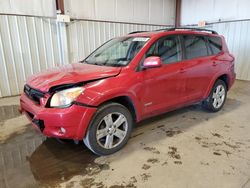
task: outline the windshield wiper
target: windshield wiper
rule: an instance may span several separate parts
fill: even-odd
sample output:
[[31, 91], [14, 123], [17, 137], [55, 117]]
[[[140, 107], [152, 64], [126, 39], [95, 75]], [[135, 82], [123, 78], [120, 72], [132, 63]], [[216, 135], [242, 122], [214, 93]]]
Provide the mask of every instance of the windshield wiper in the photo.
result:
[[78, 62], [85, 63], [89, 64], [89, 62], [87, 60], [82, 60]]
[[119, 64], [107, 64], [107, 66], [116, 67], [120, 67], [125, 65]]
[[89, 61], [83, 60], [81, 61], [80, 62], [92, 65], [97, 65], [101, 66], [103, 65], [96, 62], [95, 62], [91, 63], [93, 62], [90, 63]]
[[108, 63], [109, 60], [106, 60], [106, 61], [100, 63], [97, 65], [104, 66]]
[[92, 65], [103, 66], [107, 66], [118, 67], [123, 66], [125, 65], [115, 63], [111, 64], [113, 63], [109, 63], [109, 60], [107, 60], [103, 62], [91, 62], [84, 60], [80, 61], [80, 62]]

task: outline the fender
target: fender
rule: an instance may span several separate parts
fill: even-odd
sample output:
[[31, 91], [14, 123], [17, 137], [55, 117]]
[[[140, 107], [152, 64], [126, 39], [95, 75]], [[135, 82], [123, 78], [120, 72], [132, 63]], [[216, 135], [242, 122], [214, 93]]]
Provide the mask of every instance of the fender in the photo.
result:
[[[88, 109], [94, 108], [96, 110], [98, 107], [99, 106], [104, 103], [118, 97], [128, 97], [131, 101], [134, 107], [134, 108], [136, 115], [136, 120], [137, 122], [141, 120], [142, 118], [142, 113], [139, 101], [137, 99], [132, 93], [128, 92], [119, 92], [125, 90], [121, 88], [118, 89], [122, 89], [120, 91], [116, 91], [112, 90], [112, 92], [105, 94], [103, 94], [96, 92], [95, 93], [91, 92], [87, 93], [89, 92], [84, 93], [84, 104], [94, 106]], [[83, 126], [78, 127], [78, 131], [79, 133], [78, 137], [82, 139], [83, 138], [85, 137], [85, 134], [82, 134], [82, 133], [87, 131], [83, 131], [83, 130], [87, 130], [96, 112], [94, 112], [90, 118], [89, 116], [90, 121], [86, 122], [86, 119], [84, 118], [83, 117], [80, 124], [83, 125], [83, 124], [87, 125], [83, 127]], [[95, 97], [93, 98], [89, 97], [92, 96], [95, 94]], [[76, 100], [79, 101], [80, 103], [80, 100]], [[81, 103], [83, 101], [82, 99]]]
[[86, 90], [84, 93], [77, 101], [90, 106], [97, 107], [106, 102], [116, 98], [119, 97], [128, 97], [131, 101], [133, 105], [136, 112], [136, 117], [137, 117], [136, 121], [138, 121], [141, 119], [142, 111], [141, 105], [139, 101], [138, 102], [138, 97], [132, 92], [127, 90], [127, 88], [126, 88], [121, 87], [117, 88], [106, 91], [103, 93], [91, 90]]

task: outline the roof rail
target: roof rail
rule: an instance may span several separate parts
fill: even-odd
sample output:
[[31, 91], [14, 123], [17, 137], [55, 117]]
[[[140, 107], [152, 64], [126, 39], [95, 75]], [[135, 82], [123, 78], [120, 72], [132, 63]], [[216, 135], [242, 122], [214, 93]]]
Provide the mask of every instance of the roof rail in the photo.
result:
[[178, 27], [176, 28], [172, 28], [166, 29], [166, 31], [170, 31], [183, 30], [199, 31], [203, 31], [212, 33], [213, 34], [218, 34], [216, 31], [207, 29], [197, 28], [182, 27]]
[[134, 31], [127, 34], [133, 34], [146, 32], [148, 31]]

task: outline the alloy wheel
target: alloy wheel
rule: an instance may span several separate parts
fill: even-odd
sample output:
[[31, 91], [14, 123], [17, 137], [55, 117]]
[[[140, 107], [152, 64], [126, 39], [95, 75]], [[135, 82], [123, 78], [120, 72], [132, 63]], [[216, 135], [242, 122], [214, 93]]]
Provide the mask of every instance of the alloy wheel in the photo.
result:
[[123, 141], [126, 136], [128, 129], [128, 122], [126, 118], [123, 114], [116, 112], [112, 113], [111, 113], [102, 118], [102, 119], [98, 125], [97, 128], [96, 135], [97, 143], [102, 147], [106, 149], [111, 149], [117, 146]]
[[223, 105], [225, 99], [225, 95], [226, 95], [225, 89], [223, 85], [218, 85], [215, 89], [212, 96], [213, 101], [212, 105], [213, 103], [214, 108], [218, 109], [219, 108]]

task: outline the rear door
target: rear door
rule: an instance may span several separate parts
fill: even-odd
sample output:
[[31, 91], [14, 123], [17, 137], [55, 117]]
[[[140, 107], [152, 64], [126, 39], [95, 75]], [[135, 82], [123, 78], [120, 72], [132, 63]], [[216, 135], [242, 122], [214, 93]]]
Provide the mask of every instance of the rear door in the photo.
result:
[[201, 35], [183, 35], [182, 38], [183, 42], [183, 46], [185, 53], [185, 60], [183, 61], [184, 67], [184, 72], [183, 77], [186, 81], [185, 86], [185, 94], [187, 103], [195, 101], [202, 99], [204, 95], [207, 90], [208, 86], [213, 75], [213, 70], [211, 58], [209, 48], [208, 46], [206, 37]]
[[222, 70], [224, 70], [228, 68], [225, 62], [228, 62], [228, 57], [227, 53], [223, 53], [222, 48], [222, 41], [220, 37], [212, 36], [214, 37], [210, 36], [206, 38], [207, 39], [211, 56], [211, 63], [214, 75], [218, 73]]
[[177, 105], [182, 104], [183, 100], [183, 92], [185, 88], [184, 81], [182, 77], [182, 52], [180, 38], [176, 35], [171, 36], [166, 36], [161, 38], [153, 44], [145, 55], [146, 57], [153, 56], [158, 56], [161, 58], [163, 65], [158, 68], [154, 68], [143, 70], [141, 73], [143, 77], [143, 93], [141, 98], [144, 108], [144, 113], [149, 115], [163, 112], [170, 108], [173, 108]]

